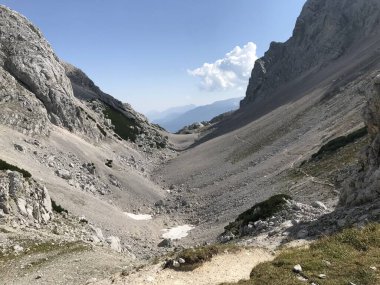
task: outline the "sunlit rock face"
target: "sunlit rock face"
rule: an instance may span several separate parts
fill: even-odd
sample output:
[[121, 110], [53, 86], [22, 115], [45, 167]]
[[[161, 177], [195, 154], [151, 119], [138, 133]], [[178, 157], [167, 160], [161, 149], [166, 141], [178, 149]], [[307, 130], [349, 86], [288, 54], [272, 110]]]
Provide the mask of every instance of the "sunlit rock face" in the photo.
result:
[[50, 122], [74, 132], [86, 134], [97, 138], [100, 132], [95, 129], [90, 128], [80, 107], [74, 96], [71, 83], [65, 72], [64, 68], [48, 43], [38, 29], [23, 16], [1, 5], [0, 7], [0, 101], [2, 112], [0, 119], [0, 123], [5, 124], [25, 133], [32, 134], [48, 133]]
[[366, 39], [375, 36], [379, 33], [380, 21], [380, 2], [376, 0], [357, 1], [349, 0], [308, 0], [305, 5], [296, 23], [292, 37], [285, 43], [272, 42], [269, 49], [262, 58], [257, 60], [253, 69], [245, 97], [241, 103], [243, 107], [268, 95], [279, 87], [302, 75], [312, 72], [317, 72], [345, 54], [356, 45]]

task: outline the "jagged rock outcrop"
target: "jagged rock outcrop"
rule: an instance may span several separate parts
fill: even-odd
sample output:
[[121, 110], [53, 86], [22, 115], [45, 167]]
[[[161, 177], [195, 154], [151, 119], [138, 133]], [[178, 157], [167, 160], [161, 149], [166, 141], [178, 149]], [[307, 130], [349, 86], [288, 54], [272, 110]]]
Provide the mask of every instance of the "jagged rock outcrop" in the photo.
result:
[[26, 224], [35, 224], [46, 223], [52, 218], [52, 206], [49, 194], [46, 188], [31, 178], [25, 179], [22, 174], [16, 171], [0, 171], [0, 219], [8, 217], [15, 218], [20, 222]]
[[380, 198], [380, 74], [374, 80], [374, 89], [372, 97], [369, 99], [364, 111], [364, 119], [367, 126], [371, 141], [371, 143], [360, 153], [359, 162], [359, 168], [356, 176], [342, 191], [340, 199], [340, 204], [343, 206], [352, 206], [374, 201]]
[[140, 124], [148, 122], [146, 117], [132, 109], [132, 108], [129, 104], [123, 103], [110, 95], [103, 92], [83, 71], [68, 63], [62, 63], [63, 67], [64, 66], [66, 74], [70, 80], [73, 88], [75, 97], [76, 97], [82, 100], [98, 100], [111, 107], [116, 109], [128, 118], [138, 121]]
[[[54, 52], [39, 30], [23, 16], [3, 6], [0, 6], [0, 70], [1, 98], [2, 110], [8, 110], [10, 114], [2, 113], [1, 122], [19, 129], [25, 128], [31, 134], [48, 132], [47, 118], [55, 125], [64, 127], [72, 131], [89, 135], [93, 137], [100, 137], [100, 131], [89, 126], [82, 111], [78, 105], [74, 96], [70, 81], [67, 77], [64, 69]], [[24, 120], [24, 125], [15, 120]], [[15, 116], [19, 118], [12, 120]]]
[[256, 100], [268, 95], [282, 85], [294, 80], [299, 76], [313, 72], [317, 72], [330, 63], [345, 54], [354, 45], [358, 45], [367, 38], [376, 36], [380, 30], [380, 2], [376, 0], [357, 1], [353, 0], [308, 0], [305, 5], [297, 21], [292, 37], [285, 43], [272, 42], [269, 49], [262, 58], [257, 60], [253, 69], [245, 97], [241, 102], [242, 107]]
[[132, 109], [130, 105], [123, 103], [102, 91], [79, 69], [69, 64], [60, 61], [40, 31], [23, 16], [3, 6], [0, 7], [0, 107], [2, 111], [0, 115], [0, 123], [9, 126], [29, 135], [49, 134], [50, 122], [96, 141], [104, 138], [113, 136], [135, 142], [142, 146], [151, 147], [165, 147], [168, 141], [155, 126], [150, 125], [146, 118]]
[[49, 133], [47, 112], [42, 102], [37, 99], [33, 93], [28, 90], [12, 76], [1, 67], [0, 68], [0, 124], [9, 126], [25, 134], [32, 135], [42, 134], [46, 135]]
[[71, 82], [74, 92], [74, 96], [83, 101], [91, 109], [97, 113], [106, 126], [111, 126], [117, 135], [124, 139], [128, 139], [141, 145], [153, 147], [164, 147], [167, 143], [167, 139], [160, 133], [158, 128], [150, 124], [145, 116], [137, 112], [127, 103], [123, 103], [110, 95], [105, 93], [80, 69], [68, 63], [62, 63], [65, 69], [67, 75]]

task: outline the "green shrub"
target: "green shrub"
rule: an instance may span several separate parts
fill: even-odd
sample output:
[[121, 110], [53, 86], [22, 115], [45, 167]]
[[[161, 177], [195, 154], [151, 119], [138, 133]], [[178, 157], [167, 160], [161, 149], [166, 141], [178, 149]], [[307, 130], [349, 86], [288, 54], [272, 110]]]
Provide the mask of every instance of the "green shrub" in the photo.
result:
[[131, 118], [126, 117], [126, 116], [114, 108], [107, 105], [103, 112], [105, 116], [106, 117], [111, 120], [111, 121], [115, 128], [115, 133], [119, 135], [122, 139], [126, 140], [130, 140], [133, 142], [135, 142], [137, 138], [137, 135], [140, 134], [139, 129], [138, 131], [138, 126], [135, 120]]
[[256, 204], [251, 208], [244, 212], [239, 215], [236, 220], [225, 227], [225, 231], [231, 232], [236, 235], [238, 235], [240, 231], [240, 228], [246, 225], [250, 222], [254, 222], [259, 220], [263, 220], [272, 216], [278, 212], [284, 208], [282, 207], [286, 204], [286, 200], [290, 200], [292, 199], [289, 195], [283, 194], [275, 195], [264, 201]]
[[156, 147], [160, 149], [167, 147], [167, 142], [165, 141], [158, 141], [160, 142], [156, 142]]
[[222, 245], [218, 244], [213, 245], [201, 246], [193, 248], [185, 249], [177, 254], [175, 259], [177, 260], [181, 258], [185, 260], [185, 263], [180, 265], [180, 267], [176, 268], [172, 266], [172, 262], [170, 260], [165, 267], [169, 267], [178, 271], [191, 271], [197, 268], [203, 264], [203, 263], [211, 260], [213, 256], [227, 251], [230, 252], [236, 252], [240, 250], [239, 246], [229, 244]]
[[20, 168], [16, 166], [10, 164], [0, 159], [0, 170], [8, 170], [20, 172], [23, 176], [24, 178], [28, 178], [32, 177], [31, 173], [30, 173], [26, 170]]
[[185, 262], [182, 266], [181, 264], [180, 270], [185, 271], [189, 271], [193, 270], [198, 267], [205, 262], [211, 260], [213, 256], [217, 254], [218, 252], [217, 248], [214, 246], [207, 246], [205, 247], [200, 247], [192, 249], [186, 249], [178, 255], [178, 258], [182, 258], [186, 261]]
[[360, 138], [364, 137], [368, 134], [367, 127], [363, 127], [363, 128], [357, 130], [351, 133], [346, 136], [341, 136], [334, 139], [328, 142], [320, 148], [320, 150], [316, 153], [312, 155], [312, 159], [318, 159], [322, 157], [323, 155], [334, 152], [339, 149], [355, 141]]

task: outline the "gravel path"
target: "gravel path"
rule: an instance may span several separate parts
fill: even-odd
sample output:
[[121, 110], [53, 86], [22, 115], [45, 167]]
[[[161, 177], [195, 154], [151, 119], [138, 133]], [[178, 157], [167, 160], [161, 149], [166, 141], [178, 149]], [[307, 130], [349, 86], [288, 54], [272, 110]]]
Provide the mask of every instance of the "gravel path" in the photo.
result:
[[186, 285], [190, 284], [203, 285], [208, 285], [219, 284], [223, 282], [236, 282], [242, 279], [248, 279], [252, 268], [260, 263], [274, 259], [274, 255], [264, 249], [254, 248], [245, 249], [236, 253], [225, 253], [214, 257], [211, 261], [196, 269], [194, 271], [186, 272], [175, 271], [170, 269], [161, 270], [161, 264], [148, 267], [145, 268], [124, 278], [113, 278], [114, 282], [113, 284], [111, 280], [106, 280], [94, 284], [98, 285], [106, 285], [111, 284], [122, 285], [126, 284], [143, 285], [147, 284], [162, 285]]

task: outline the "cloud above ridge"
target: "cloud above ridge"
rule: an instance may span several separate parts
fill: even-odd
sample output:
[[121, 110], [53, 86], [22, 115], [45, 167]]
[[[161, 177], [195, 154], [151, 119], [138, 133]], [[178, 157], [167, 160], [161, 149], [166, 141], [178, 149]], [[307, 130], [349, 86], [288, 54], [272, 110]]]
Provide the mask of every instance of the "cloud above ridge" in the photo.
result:
[[233, 50], [229, 52], [221, 59], [216, 60], [214, 63], [205, 63], [200, 67], [193, 70], [188, 70], [188, 73], [193, 76], [201, 78], [200, 89], [208, 91], [217, 91], [233, 89], [241, 89], [246, 87], [255, 61], [257, 60], [257, 53], [256, 55], [257, 48], [256, 44], [252, 42], [249, 42], [242, 47], [236, 46]]

